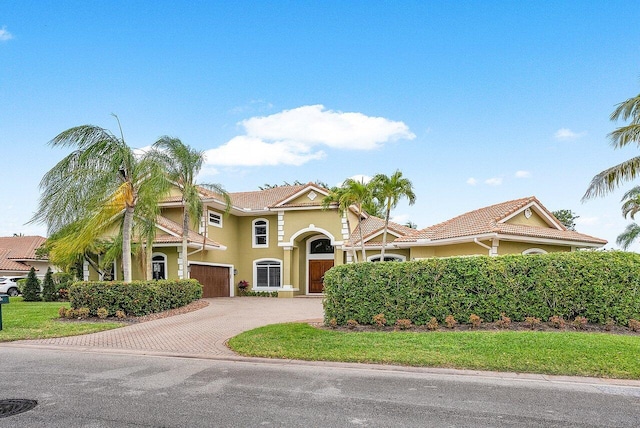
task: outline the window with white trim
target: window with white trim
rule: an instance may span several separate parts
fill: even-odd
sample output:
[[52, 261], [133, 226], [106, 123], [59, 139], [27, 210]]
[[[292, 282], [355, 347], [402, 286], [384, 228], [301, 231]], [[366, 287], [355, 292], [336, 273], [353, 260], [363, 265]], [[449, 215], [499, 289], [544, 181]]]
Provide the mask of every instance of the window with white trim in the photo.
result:
[[531, 248], [522, 252], [523, 255], [540, 254], [547, 254], [547, 251], [544, 250], [539, 248]]
[[[394, 262], [405, 261], [406, 257], [400, 255], [390, 254], [385, 254], [384, 261], [387, 262], [391, 261]], [[379, 262], [381, 261], [381, 257], [380, 255], [376, 255], [368, 258], [369, 261], [374, 262]]]
[[268, 233], [269, 225], [268, 220], [264, 219], [257, 219], [252, 222], [252, 247], [257, 248], [268, 247]]
[[208, 224], [211, 225], [222, 228], [222, 214], [214, 211], [208, 211]]
[[273, 289], [281, 287], [281, 262], [278, 260], [263, 260], [259, 261], [256, 261], [254, 265], [254, 277], [255, 275], [254, 284], [255, 288], [268, 288]]

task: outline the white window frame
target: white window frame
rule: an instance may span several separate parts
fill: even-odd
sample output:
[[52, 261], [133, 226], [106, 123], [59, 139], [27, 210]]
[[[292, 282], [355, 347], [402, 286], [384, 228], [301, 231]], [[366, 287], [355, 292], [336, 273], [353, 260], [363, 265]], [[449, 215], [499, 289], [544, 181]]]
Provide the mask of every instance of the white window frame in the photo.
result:
[[[269, 220], [265, 218], [257, 218], [252, 221], [252, 248], [269, 248]], [[256, 235], [256, 227], [257, 227], [256, 223], [261, 221], [266, 223], [264, 226], [266, 231], [265, 236], [265, 244], [259, 244], [256, 242], [256, 238], [263, 235]]]
[[[385, 253], [385, 258], [391, 258], [395, 259], [399, 261], [406, 261], [406, 256], [390, 253]], [[381, 257], [381, 254], [378, 254], [367, 257], [367, 261], [373, 262], [375, 261], [379, 262]]]
[[531, 248], [522, 252], [523, 255], [534, 254], [547, 254], [548, 252], [542, 249], [538, 248]]
[[[253, 266], [253, 290], [260, 291], [276, 291], [282, 289], [283, 277], [283, 264], [282, 260], [273, 258], [254, 259]], [[275, 262], [279, 263], [279, 268], [280, 272], [279, 279], [280, 284], [278, 287], [258, 286], [258, 275], [257, 273], [258, 269], [258, 265], [263, 262]], [[266, 276], [269, 277], [269, 275]]]
[[[207, 215], [207, 221], [209, 225], [221, 228], [223, 227], [223, 215], [220, 213], [216, 211], [210, 210], [208, 210]], [[212, 215], [218, 218], [220, 220], [217, 222], [213, 222], [211, 221], [211, 217]]]
[[[167, 255], [163, 253], [157, 252], [153, 252], [155, 253], [152, 253], [152, 270], [155, 263], [163, 263], [164, 265], [164, 275], [166, 277], [162, 279], [168, 279], [168, 270]], [[164, 259], [161, 261], [154, 261], [153, 258], [155, 258], [156, 257], [161, 257]]]

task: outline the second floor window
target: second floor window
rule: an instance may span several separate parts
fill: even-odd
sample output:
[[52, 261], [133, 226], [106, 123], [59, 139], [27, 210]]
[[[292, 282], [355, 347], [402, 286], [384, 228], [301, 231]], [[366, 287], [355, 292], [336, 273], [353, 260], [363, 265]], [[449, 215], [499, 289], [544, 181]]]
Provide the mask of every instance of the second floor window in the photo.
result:
[[208, 221], [209, 225], [217, 226], [218, 227], [222, 227], [222, 215], [219, 213], [212, 211], [208, 211]]
[[253, 221], [253, 247], [268, 247], [268, 221], [261, 219]]

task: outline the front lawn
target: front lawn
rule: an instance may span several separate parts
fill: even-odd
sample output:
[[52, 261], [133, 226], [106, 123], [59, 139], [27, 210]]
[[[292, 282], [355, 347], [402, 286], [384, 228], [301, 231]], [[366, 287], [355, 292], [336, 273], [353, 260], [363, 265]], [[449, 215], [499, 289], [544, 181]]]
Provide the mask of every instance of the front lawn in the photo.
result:
[[590, 376], [615, 378], [640, 379], [640, 337], [599, 333], [517, 331], [413, 332], [348, 332], [319, 329], [303, 323], [291, 323], [266, 326], [243, 333], [229, 340], [229, 347], [242, 355], [274, 358], [387, 364], [512, 372], [525, 372], [546, 374]]
[[68, 322], [58, 320], [58, 309], [62, 306], [69, 307], [68, 302], [24, 302], [22, 297], [12, 297], [9, 304], [2, 305], [2, 315], [3, 329], [0, 333], [0, 342], [28, 339], [37, 339], [68, 336], [86, 334], [121, 327], [124, 323], [110, 322]]

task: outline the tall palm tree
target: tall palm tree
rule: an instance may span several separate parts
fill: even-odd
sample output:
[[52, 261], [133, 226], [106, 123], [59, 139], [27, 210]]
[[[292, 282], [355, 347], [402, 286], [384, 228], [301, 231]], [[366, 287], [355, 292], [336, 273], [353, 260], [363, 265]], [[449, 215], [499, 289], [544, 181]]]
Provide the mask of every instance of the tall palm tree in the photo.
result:
[[407, 198], [410, 206], [415, 203], [416, 198], [411, 181], [403, 176], [401, 171], [397, 170], [390, 177], [384, 174], [377, 174], [372, 180], [373, 192], [377, 199], [383, 202], [385, 211], [385, 220], [383, 232], [383, 239], [382, 243], [381, 256], [380, 260], [384, 261], [386, 243], [387, 239], [388, 223], [389, 223], [391, 210], [396, 207], [402, 198]]
[[162, 164], [167, 173], [169, 180], [180, 189], [182, 197], [183, 221], [181, 259], [184, 273], [188, 264], [187, 247], [190, 224], [197, 225], [200, 217], [203, 212], [203, 205], [197, 186], [201, 186], [213, 191], [221, 196], [225, 204], [225, 214], [231, 209], [231, 200], [229, 195], [219, 184], [196, 184], [196, 178], [201, 169], [204, 159], [204, 152], [198, 151], [183, 143], [180, 139], [167, 136], [163, 136], [152, 146], [155, 150], [153, 155], [160, 164]]
[[82, 254], [100, 236], [107, 234], [116, 225], [120, 226], [122, 241], [122, 265], [125, 283], [132, 280], [131, 245], [135, 211], [140, 201], [157, 202], [168, 192], [168, 183], [159, 165], [147, 156], [137, 157], [125, 141], [120, 127], [120, 138], [103, 128], [92, 125], [84, 125], [65, 130], [48, 143], [54, 147], [70, 147], [75, 150], [59, 162], [42, 177], [40, 185], [42, 192], [38, 208], [31, 221], [46, 222], [50, 233], [54, 233], [73, 223], [77, 223], [78, 227], [74, 235], [63, 241], [67, 251]]
[[350, 206], [355, 206], [357, 211], [358, 228], [361, 246], [362, 261], [366, 261], [366, 252], [363, 239], [362, 222], [363, 205], [372, 200], [372, 195], [371, 186], [363, 180], [359, 181], [348, 177], [343, 183], [341, 187], [333, 189], [328, 196], [323, 199], [323, 205], [327, 206], [333, 203], [337, 203], [339, 210], [343, 213], [347, 212]]
[[[633, 143], [640, 146], [640, 94], [617, 105], [610, 117], [611, 121], [624, 120], [630, 120], [629, 124], [618, 128], [609, 134], [611, 145], [615, 148], [621, 148]], [[596, 196], [602, 196], [618, 187], [621, 183], [635, 179], [640, 173], [640, 156], [636, 156], [601, 172], [594, 177], [582, 199], [584, 201]]]
[[640, 226], [635, 222], [628, 225], [623, 233], [617, 236], [616, 243], [619, 245], [625, 250], [629, 248], [633, 242], [637, 240], [640, 236]]

